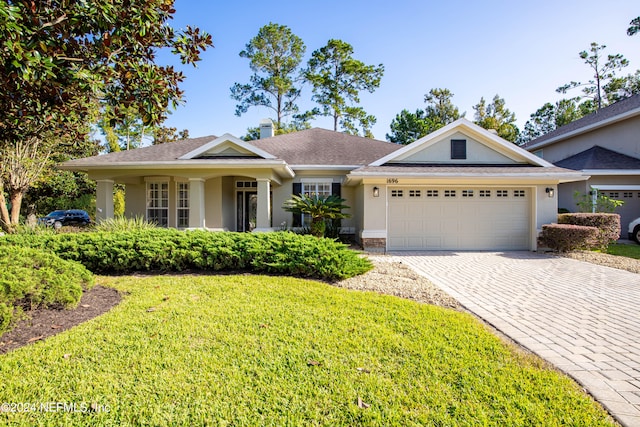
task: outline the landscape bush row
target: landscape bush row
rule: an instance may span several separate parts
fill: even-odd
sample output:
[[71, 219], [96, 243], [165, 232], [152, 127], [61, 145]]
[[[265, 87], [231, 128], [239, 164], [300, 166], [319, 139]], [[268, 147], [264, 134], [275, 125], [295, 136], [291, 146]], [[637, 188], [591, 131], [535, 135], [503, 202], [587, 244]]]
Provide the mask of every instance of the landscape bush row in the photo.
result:
[[289, 232], [258, 233], [210, 232], [202, 230], [184, 231], [157, 228], [116, 232], [100, 232], [49, 234], [25, 234], [4, 236], [0, 243], [48, 250], [65, 259], [79, 262], [92, 272], [102, 274], [123, 274], [143, 271], [180, 272], [188, 270], [233, 271], [244, 271], [315, 278], [330, 281], [340, 280], [367, 272], [371, 267], [371, 263], [343, 244], [330, 239], [320, 239], [306, 235], [299, 235]]
[[553, 224], [543, 225], [541, 234], [539, 236], [538, 241], [539, 245], [544, 246], [557, 251], [564, 252], [574, 250], [604, 249], [611, 243], [616, 241], [620, 236], [620, 217], [618, 214], [602, 213], [566, 213], [558, 215], [558, 224]]
[[43, 250], [8, 246], [0, 246], [0, 335], [9, 329], [10, 325], [23, 309], [28, 310], [38, 308], [71, 308], [76, 306], [80, 300], [83, 290], [92, 287], [94, 283], [93, 275], [83, 266], [76, 262], [64, 260], [52, 253]]

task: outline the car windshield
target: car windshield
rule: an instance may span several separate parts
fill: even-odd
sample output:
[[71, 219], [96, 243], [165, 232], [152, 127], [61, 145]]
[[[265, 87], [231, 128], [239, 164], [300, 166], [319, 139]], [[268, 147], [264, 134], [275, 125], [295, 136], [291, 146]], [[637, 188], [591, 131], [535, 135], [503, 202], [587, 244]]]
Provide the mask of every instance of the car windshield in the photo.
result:
[[64, 210], [57, 210], [52, 212], [51, 212], [45, 216], [48, 218], [59, 217], [64, 216], [65, 212]]

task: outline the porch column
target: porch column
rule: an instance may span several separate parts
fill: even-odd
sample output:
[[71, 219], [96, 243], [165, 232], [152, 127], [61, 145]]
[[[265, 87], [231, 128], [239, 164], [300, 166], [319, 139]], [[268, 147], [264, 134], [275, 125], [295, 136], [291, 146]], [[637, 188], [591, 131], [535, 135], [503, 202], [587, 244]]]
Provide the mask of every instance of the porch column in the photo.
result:
[[271, 231], [271, 222], [270, 183], [270, 179], [257, 179], [257, 208], [256, 229], [253, 231]]
[[105, 179], [96, 181], [96, 221], [112, 218], [114, 217], [114, 192], [113, 194], [114, 180]]
[[205, 181], [201, 178], [189, 178], [189, 228], [205, 228]]

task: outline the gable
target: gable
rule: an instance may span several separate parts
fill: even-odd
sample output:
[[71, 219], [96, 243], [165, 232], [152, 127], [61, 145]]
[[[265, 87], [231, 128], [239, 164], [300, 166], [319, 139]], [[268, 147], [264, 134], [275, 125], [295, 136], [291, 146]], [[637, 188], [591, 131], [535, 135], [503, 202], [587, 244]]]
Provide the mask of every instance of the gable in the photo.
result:
[[[414, 164], [437, 165], [522, 165], [551, 166], [551, 164], [535, 156], [512, 143], [503, 139], [496, 135], [465, 119], [462, 118], [372, 163], [371, 166], [380, 166], [386, 164]], [[464, 141], [464, 155], [460, 156], [459, 147], [456, 153], [452, 153], [452, 140]]]
[[229, 134], [225, 134], [180, 157], [179, 160], [222, 158], [252, 158], [275, 159], [275, 156], [247, 142]]
[[[414, 152], [411, 152], [389, 162], [390, 164], [403, 163], [416, 163], [447, 164], [451, 163], [460, 164], [515, 164], [522, 163], [504, 154], [499, 152], [476, 139], [462, 132], [455, 132], [452, 134], [434, 142], [428, 146]], [[452, 159], [452, 141], [466, 141], [466, 158], [456, 158]]]

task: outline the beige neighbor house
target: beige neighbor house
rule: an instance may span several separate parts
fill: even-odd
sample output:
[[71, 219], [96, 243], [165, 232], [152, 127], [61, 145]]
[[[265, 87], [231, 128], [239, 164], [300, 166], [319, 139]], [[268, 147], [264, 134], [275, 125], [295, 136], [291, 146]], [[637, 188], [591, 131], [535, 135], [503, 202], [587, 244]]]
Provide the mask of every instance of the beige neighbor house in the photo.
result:
[[261, 139], [247, 142], [228, 134], [217, 137], [206, 137], [69, 161], [61, 165], [63, 169], [87, 172], [97, 183], [98, 218], [113, 217], [113, 185], [118, 182], [126, 185], [126, 216], [140, 215], [168, 227], [239, 231], [266, 231], [303, 226], [309, 219], [295, 216], [281, 208], [292, 194], [339, 194], [350, 208], [351, 218], [342, 221], [342, 233], [354, 235], [366, 250], [536, 250], [536, 235], [542, 225], [556, 221], [558, 184], [584, 179], [581, 173], [557, 167], [463, 118], [407, 146], [398, 145], [316, 128], [273, 137], [272, 123], [261, 123]]
[[523, 148], [559, 167], [580, 171], [588, 180], [561, 183], [558, 190], [558, 206], [573, 212], [578, 210], [574, 193], [596, 197], [600, 193], [612, 198], [624, 201], [623, 205], [615, 211], [621, 215], [622, 232], [624, 236], [629, 222], [640, 216], [640, 95], [636, 95], [611, 105], [529, 142]]

